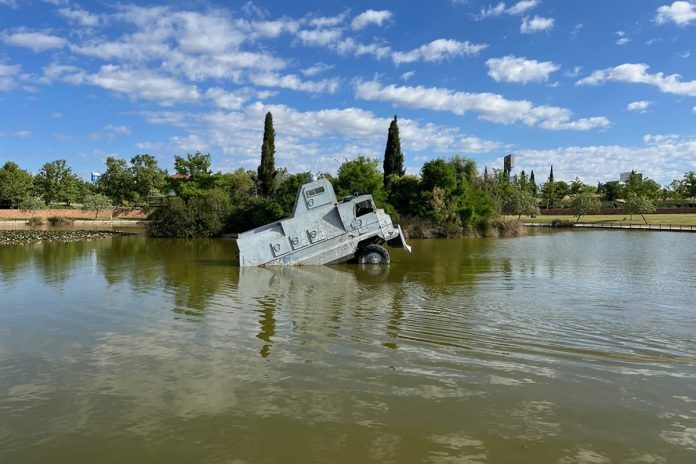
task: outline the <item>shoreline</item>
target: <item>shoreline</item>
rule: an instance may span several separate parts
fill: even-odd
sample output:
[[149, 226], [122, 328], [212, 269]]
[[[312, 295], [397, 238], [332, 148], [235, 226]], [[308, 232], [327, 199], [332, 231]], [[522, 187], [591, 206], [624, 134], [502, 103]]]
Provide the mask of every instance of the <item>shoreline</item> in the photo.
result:
[[43, 242], [59, 242], [64, 243], [97, 239], [137, 235], [133, 233], [119, 230], [113, 231], [63, 230], [2, 230], [0, 233], [0, 245], [26, 245]]

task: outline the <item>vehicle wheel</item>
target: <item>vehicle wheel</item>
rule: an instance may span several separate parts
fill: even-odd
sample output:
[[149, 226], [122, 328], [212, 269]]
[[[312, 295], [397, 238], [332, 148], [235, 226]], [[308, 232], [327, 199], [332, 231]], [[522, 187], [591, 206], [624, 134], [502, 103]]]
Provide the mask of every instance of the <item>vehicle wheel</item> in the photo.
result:
[[375, 244], [371, 244], [364, 247], [358, 254], [358, 264], [389, 264], [390, 260], [390, 256], [388, 252], [385, 248], [380, 245]]

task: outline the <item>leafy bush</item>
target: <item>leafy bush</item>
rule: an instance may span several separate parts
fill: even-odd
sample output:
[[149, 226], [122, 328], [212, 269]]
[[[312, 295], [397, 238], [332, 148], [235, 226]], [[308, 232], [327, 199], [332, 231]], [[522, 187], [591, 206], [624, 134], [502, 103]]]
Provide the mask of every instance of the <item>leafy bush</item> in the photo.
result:
[[244, 203], [234, 206], [230, 217], [228, 218], [226, 230], [234, 232], [243, 232], [281, 219], [287, 216], [282, 205], [273, 199], [268, 197], [253, 197], [248, 199]]
[[187, 238], [216, 236], [223, 232], [225, 225], [229, 219], [231, 207], [229, 198], [223, 191], [215, 189], [205, 195], [193, 197], [186, 201], [178, 197], [168, 198], [163, 206], [154, 211], [150, 218], [152, 222], [148, 226], [148, 230], [151, 235], [157, 237], [174, 237]]
[[70, 225], [74, 222], [73, 221], [67, 218], [59, 216], [52, 216], [47, 219], [48, 223], [52, 226], [63, 226]]
[[43, 220], [41, 218], [37, 217], [31, 217], [27, 222], [28, 225], [31, 226], [40, 226], [44, 224]]

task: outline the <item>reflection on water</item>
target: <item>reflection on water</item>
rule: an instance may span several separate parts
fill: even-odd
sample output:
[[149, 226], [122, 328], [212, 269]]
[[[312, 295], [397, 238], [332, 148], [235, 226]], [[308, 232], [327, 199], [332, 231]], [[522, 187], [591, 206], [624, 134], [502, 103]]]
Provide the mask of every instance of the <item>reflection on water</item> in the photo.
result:
[[416, 241], [412, 255], [395, 252], [391, 267], [330, 266], [283, 269], [235, 268], [231, 241], [224, 240], [154, 240], [141, 237], [0, 247], [0, 462], [421, 462], [518, 463], [690, 462], [696, 452], [696, 267], [690, 235], [587, 231], [535, 235], [513, 240]]

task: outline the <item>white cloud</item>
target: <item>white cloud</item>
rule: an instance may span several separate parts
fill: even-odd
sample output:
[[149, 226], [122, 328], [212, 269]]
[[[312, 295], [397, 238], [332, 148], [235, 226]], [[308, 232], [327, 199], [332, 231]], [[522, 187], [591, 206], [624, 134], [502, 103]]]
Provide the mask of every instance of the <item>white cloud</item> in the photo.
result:
[[110, 143], [120, 136], [126, 135], [130, 135], [132, 131], [130, 127], [123, 125], [119, 125], [107, 124], [100, 130], [89, 134], [89, 138], [93, 140], [97, 140], [106, 139]]
[[655, 20], [658, 24], [664, 24], [671, 21], [680, 26], [684, 26], [696, 20], [696, 6], [694, 3], [687, 1], [676, 1], [669, 5], [665, 5], [658, 8]]
[[82, 26], [91, 27], [95, 27], [100, 25], [104, 22], [104, 17], [100, 15], [88, 12], [88, 11], [78, 8], [62, 8], [58, 10], [59, 14], [70, 21]]
[[696, 106], [694, 106], [692, 110], [696, 115]]
[[311, 93], [322, 93], [324, 92], [333, 93], [338, 89], [340, 82], [338, 78], [324, 79], [316, 81], [303, 81], [295, 74], [281, 75], [274, 73], [260, 73], [250, 75], [250, 80], [253, 84], [258, 86], [284, 88], [299, 91], [303, 91]]
[[493, 58], [486, 61], [486, 64], [489, 70], [488, 75], [498, 82], [513, 82], [518, 83], [541, 82], [547, 82], [550, 74], [560, 69], [559, 65], [549, 61], [542, 62], [510, 55], [500, 58]]
[[0, 91], [6, 91], [12, 89], [16, 84], [16, 79], [21, 69], [21, 65], [13, 65], [5, 64], [0, 60]]
[[479, 14], [475, 16], [475, 19], [480, 20], [492, 17], [500, 16], [504, 14], [513, 15], [520, 15], [538, 6], [542, 2], [539, 0], [522, 0], [508, 7], [503, 1], [495, 5], [490, 5], [486, 8], [482, 8]]
[[673, 179], [682, 177], [685, 171], [696, 170], [696, 139], [682, 139], [672, 136], [647, 136], [646, 145], [630, 146], [609, 145], [605, 146], [583, 146], [563, 147], [545, 150], [516, 150], [517, 164], [528, 169], [534, 169], [539, 179], [553, 163], [556, 179], [572, 180], [576, 175], [586, 182], [617, 180], [620, 172], [635, 170], [663, 184], [667, 184]]
[[470, 56], [478, 55], [483, 50], [489, 46], [486, 44], [473, 44], [468, 41], [462, 42], [451, 39], [437, 39], [416, 49], [406, 52], [395, 52], [392, 56], [394, 63], [398, 64], [405, 63], [410, 63], [418, 61], [435, 62], [454, 57], [463, 55]]
[[173, 18], [177, 23], [176, 31], [178, 43], [183, 51], [191, 53], [222, 54], [230, 50], [235, 49], [245, 40], [244, 32], [234, 26], [224, 13], [214, 14], [202, 14], [198, 12], [177, 12]]
[[231, 92], [219, 87], [214, 87], [206, 90], [204, 96], [212, 101], [219, 108], [231, 110], [241, 108], [244, 103], [253, 95], [253, 89], [248, 88], [244, 88]]
[[403, 73], [400, 77], [402, 81], [407, 81], [412, 77], [415, 75], [415, 71], [410, 71]]
[[660, 134], [655, 135], [647, 134], [643, 136], [643, 141], [647, 144], [662, 144], [666, 142], [672, 143], [678, 141], [680, 137], [675, 134], [664, 135]]
[[647, 109], [651, 106], [653, 102], [644, 100], [640, 100], [642, 101], [634, 101], [629, 103], [626, 108], [627, 111], [634, 111], [643, 113], [647, 111]]
[[[309, 170], [316, 172], [335, 170], [343, 160], [361, 154], [380, 156], [384, 149], [384, 138], [392, 117], [379, 117], [369, 111], [358, 108], [328, 109], [313, 111], [301, 111], [285, 105], [266, 105], [257, 102], [237, 111], [199, 113], [195, 114], [164, 112], [145, 113], [148, 122], [155, 124], [172, 124], [182, 129], [187, 134], [172, 141], [179, 149], [190, 150], [204, 147], [219, 148], [224, 155], [233, 155], [239, 158], [233, 164], [248, 163], [250, 168], [257, 164], [258, 147], [265, 113], [271, 110], [276, 128], [283, 128], [276, 133], [277, 158], [295, 172]], [[412, 159], [410, 153], [416, 151], [427, 151], [429, 155], [450, 155], [454, 153], [482, 153], [500, 149], [501, 143], [481, 139], [461, 132], [459, 128], [430, 124], [422, 124], [412, 119], [400, 117], [399, 122], [402, 146], [406, 152], [407, 163]]]
[[253, 30], [252, 34], [253, 38], [275, 38], [286, 32], [294, 34], [299, 30], [300, 25], [298, 21], [290, 19], [284, 18], [283, 19], [270, 21], [255, 21], [250, 23], [249, 27]]
[[364, 28], [371, 24], [381, 26], [392, 18], [392, 12], [388, 10], [377, 10], [369, 9], [354, 18], [351, 23], [351, 28], [354, 30], [359, 30]]
[[572, 71], [566, 71], [564, 72], [564, 76], [572, 78], [576, 78], [579, 74], [582, 69], [582, 67], [580, 66], [575, 66]]
[[482, 8], [479, 14], [475, 16], [475, 19], [480, 20], [492, 17], [500, 16], [504, 14], [506, 9], [506, 6], [504, 2], [501, 2], [495, 5], [490, 5], [486, 8]]
[[540, 0], [522, 0], [513, 5], [505, 11], [509, 14], [514, 15], [522, 14], [536, 7], [541, 3]]
[[338, 53], [343, 55], [348, 54], [352, 54], [356, 56], [371, 55], [379, 60], [391, 55], [391, 48], [387, 46], [376, 43], [364, 44], [357, 42], [349, 37], [336, 44], [336, 49]]
[[18, 4], [16, 0], [0, 0], [0, 5], [2, 5], [11, 8], [17, 8]]
[[477, 93], [459, 92], [444, 88], [418, 86], [414, 87], [404, 86], [398, 87], [394, 85], [384, 86], [379, 81], [357, 82], [355, 98], [371, 101], [384, 101], [399, 106], [440, 111], [448, 111], [461, 116], [469, 111], [478, 114], [479, 118], [496, 123], [506, 124], [521, 123], [550, 130], [574, 130], [581, 131], [607, 127], [611, 124], [606, 117], [596, 117], [573, 120], [571, 111], [565, 108], [544, 105], [536, 106], [525, 100], [507, 100], [501, 95], [490, 93]]
[[326, 46], [337, 42], [341, 37], [342, 33], [341, 29], [334, 28], [330, 29], [324, 29], [302, 30], [298, 32], [298, 37], [304, 45], [311, 46]]
[[307, 77], [312, 77], [322, 73], [330, 70], [334, 68], [334, 65], [331, 65], [319, 62], [307, 68], [301, 70], [302, 74]]
[[331, 17], [322, 17], [314, 18], [309, 20], [309, 24], [314, 27], [318, 28], [335, 27], [343, 23], [348, 15], [345, 12], [338, 15]]
[[185, 84], [173, 78], [159, 75], [148, 69], [137, 70], [115, 65], [103, 65], [98, 72], [84, 77], [85, 82], [118, 93], [125, 94], [134, 99], [141, 99], [154, 101], [164, 106], [168, 106], [178, 102], [195, 101], [199, 99], [201, 95], [196, 86]]
[[578, 81], [575, 85], [598, 85], [608, 82], [621, 82], [646, 84], [655, 86], [665, 93], [688, 96], [696, 96], [696, 81], [682, 81], [679, 74], [665, 75], [661, 72], [654, 74], [648, 73], [649, 65], [641, 63], [637, 64], [627, 63], [614, 67], [595, 71], [589, 76]]
[[27, 130], [22, 130], [13, 132], [0, 131], [0, 137], [10, 137], [27, 138], [31, 136], [31, 132]]
[[12, 32], [4, 31], [1, 37], [2, 41], [7, 45], [28, 48], [35, 52], [42, 52], [49, 49], [56, 48], [61, 48], [69, 44], [64, 38], [54, 35], [49, 32], [31, 31], [24, 29], [18, 29]]
[[619, 45], [624, 45], [630, 42], [631, 40], [626, 34], [624, 31], [618, 31], [614, 34], [618, 37], [616, 44]]
[[554, 27], [555, 19], [542, 17], [535, 15], [533, 18], [525, 17], [522, 21], [520, 29], [520, 33], [527, 34], [549, 30]]

